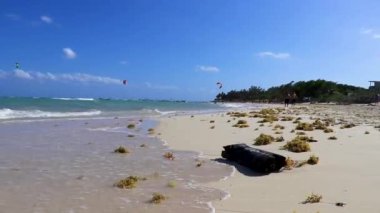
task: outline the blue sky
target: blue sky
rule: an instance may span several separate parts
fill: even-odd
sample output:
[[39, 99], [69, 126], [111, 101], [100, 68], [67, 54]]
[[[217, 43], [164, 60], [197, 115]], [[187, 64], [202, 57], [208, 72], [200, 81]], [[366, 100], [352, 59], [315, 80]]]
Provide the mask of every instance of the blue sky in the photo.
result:
[[[359, 86], [368, 87], [370, 80], [380, 80], [380, 0], [318, 0], [192, 0], [117, 0], [111, 1], [89, 0], [67, 0], [63, 1], [39, 0], [34, 1], [0, 0], [0, 96], [81, 97], [175, 99], [198, 100], [212, 100], [218, 92], [247, 88], [253, 85], [265, 88], [293, 81], [323, 79]], [[223, 88], [219, 91], [216, 85], [218, 81], [223, 82]], [[128, 80], [128, 85], [124, 86], [121, 82], [122, 78]], [[20, 69], [15, 69], [15, 62], [20, 62]]]

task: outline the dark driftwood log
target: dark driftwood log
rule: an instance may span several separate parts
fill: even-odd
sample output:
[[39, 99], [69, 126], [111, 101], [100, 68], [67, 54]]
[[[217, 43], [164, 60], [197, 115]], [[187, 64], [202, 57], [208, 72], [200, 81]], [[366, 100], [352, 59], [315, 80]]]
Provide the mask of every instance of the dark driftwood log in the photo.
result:
[[222, 157], [232, 161], [234, 161], [241, 165], [245, 166], [255, 171], [262, 173], [269, 173], [277, 171], [281, 169], [286, 163], [286, 158], [280, 155], [266, 151], [250, 147], [246, 144], [234, 144], [232, 145], [228, 145], [223, 147], [225, 151], [222, 151]]

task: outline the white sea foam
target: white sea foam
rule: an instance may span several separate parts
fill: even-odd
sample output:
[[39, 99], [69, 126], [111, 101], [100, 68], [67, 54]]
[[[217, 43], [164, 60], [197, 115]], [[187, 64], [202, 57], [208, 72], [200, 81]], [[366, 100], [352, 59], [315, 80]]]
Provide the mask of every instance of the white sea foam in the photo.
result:
[[60, 100], [72, 100], [87, 101], [95, 101], [95, 99], [93, 98], [53, 98], [51, 99]]
[[70, 117], [74, 117], [91, 116], [100, 115], [101, 111], [96, 110], [92, 111], [78, 112], [52, 112], [36, 110], [14, 110], [6, 108], [2, 109], [0, 109], [0, 119], [10, 119], [31, 118], [51, 118]]
[[157, 109], [154, 109], [154, 112], [161, 114], [159, 115], [165, 115], [174, 114], [178, 111], [161, 111]]

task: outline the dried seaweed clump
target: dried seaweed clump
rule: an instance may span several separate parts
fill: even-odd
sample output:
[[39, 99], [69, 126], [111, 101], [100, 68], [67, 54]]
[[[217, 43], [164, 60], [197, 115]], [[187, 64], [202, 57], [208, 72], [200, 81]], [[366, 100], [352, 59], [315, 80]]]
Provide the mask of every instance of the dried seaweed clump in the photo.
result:
[[130, 129], [131, 129], [135, 128], [135, 124], [128, 124], [127, 128]]
[[167, 197], [160, 193], [153, 193], [153, 196], [150, 202], [154, 204], [159, 204], [165, 200], [167, 199]]
[[313, 165], [318, 164], [319, 160], [319, 157], [315, 156], [316, 155], [311, 155], [307, 161], [308, 164]]
[[226, 114], [232, 117], [246, 117], [249, 115], [247, 113], [243, 112], [229, 112]]
[[174, 154], [171, 152], [167, 152], [162, 156], [165, 157], [167, 159], [172, 160], [176, 159], [175, 158]]
[[289, 157], [287, 157], [285, 161], [285, 164], [284, 169], [289, 170], [290, 170], [295, 167], [295, 163], [296, 163], [294, 160]]
[[119, 146], [118, 148], [113, 151], [116, 153], [120, 153], [125, 154], [129, 153], [129, 150], [126, 148], [122, 146]]
[[250, 127], [249, 126], [246, 120], [238, 120], [238, 122], [237, 123], [233, 125], [233, 127], [244, 128]]
[[340, 127], [340, 129], [351, 128], [357, 126], [355, 124], [351, 123], [347, 124], [345, 124]]
[[370, 134], [370, 132], [369, 131], [365, 131], [364, 135], [365, 134]]
[[329, 128], [325, 128], [327, 129], [324, 129], [324, 133], [329, 133], [334, 132], [333, 129]]
[[314, 137], [303, 136], [297, 136], [298, 139], [303, 140], [307, 142], [316, 142], [318, 141], [313, 138]]
[[301, 122], [297, 124], [296, 129], [299, 130], [309, 131], [313, 131], [314, 129], [312, 124], [308, 123], [304, 122], [306, 123]]
[[281, 130], [285, 129], [285, 127], [281, 125], [277, 124], [274, 126], [274, 129], [281, 129]]
[[290, 116], [289, 116], [285, 116], [281, 118], [281, 121], [291, 121], [295, 118]]
[[138, 181], [142, 180], [146, 180], [146, 178], [142, 177], [134, 176], [130, 176], [128, 177], [120, 180], [114, 184], [114, 186], [120, 188], [124, 189], [128, 189], [135, 188], [138, 182]]
[[283, 136], [280, 136], [275, 138], [275, 142], [283, 142], [284, 140]]
[[175, 188], [177, 184], [176, 181], [169, 181], [167, 185], [169, 188]]
[[278, 115], [279, 111], [278, 111], [274, 109], [262, 109], [261, 111], [257, 113], [254, 117], [259, 117], [264, 119], [261, 120], [257, 122], [259, 123], [264, 123], [268, 122], [271, 123], [279, 120]]
[[305, 152], [310, 151], [310, 146], [308, 142], [304, 140], [303, 141], [300, 137], [296, 137], [291, 141], [287, 142], [283, 147], [285, 149], [289, 151], [298, 153], [301, 152]]
[[313, 124], [314, 128], [316, 129], [323, 130], [328, 129], [326, 128], [330, 125], [329, 124], [328, 122], [323, 122], [319, 119], [318, 119], [314, 121]]
[[332, 136], [327, 139], [331, 140], [337, 140], [337, 137], [336, 136]]
[[273, 137], [269, 135], [264, 134], [260, 134], [259, 137], [256, 138], [255, 141], [254, 145], [265, 145], [269, 144], [274, 141], [274, 137]]
[[313, 193], [307, 197], [305, 201], [301, 202], [304, 204], [311, 203], [319, 203], [321, 201], [322, 197], [321, 195], [315, 194]]

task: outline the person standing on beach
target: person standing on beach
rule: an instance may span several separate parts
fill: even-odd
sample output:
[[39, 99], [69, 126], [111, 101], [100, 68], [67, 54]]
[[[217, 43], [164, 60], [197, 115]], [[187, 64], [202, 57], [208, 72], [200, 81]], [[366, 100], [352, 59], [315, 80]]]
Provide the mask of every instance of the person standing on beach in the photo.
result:
[[284, 101], [285, 105], [286, 108], [289, 104], [290, 99], [290, 95], [288, 92], [287, 94]]
[[296, 93], [294, 91], [291, 98], [291, 104], [294, 105], [295, 105], [297, 97]]

